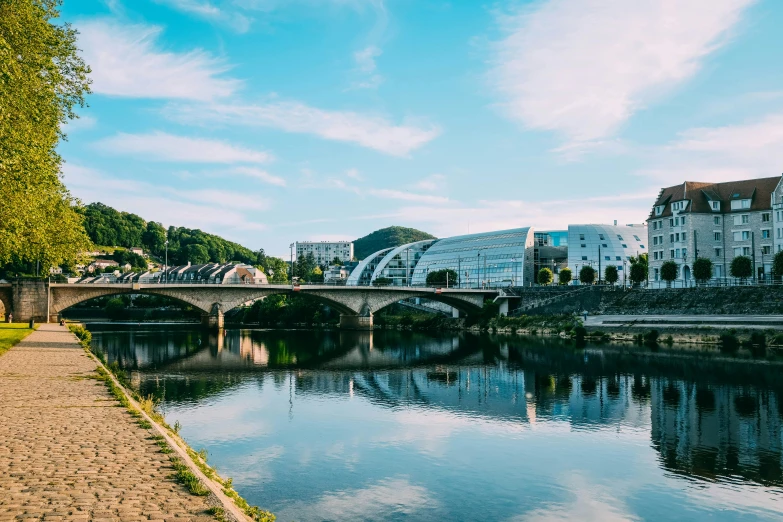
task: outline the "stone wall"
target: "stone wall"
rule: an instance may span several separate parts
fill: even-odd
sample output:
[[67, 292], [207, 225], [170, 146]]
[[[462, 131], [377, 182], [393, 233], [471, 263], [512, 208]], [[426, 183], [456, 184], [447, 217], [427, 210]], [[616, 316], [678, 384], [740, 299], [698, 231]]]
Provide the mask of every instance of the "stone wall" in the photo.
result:
[[13, 282], [12, 287], [12, 298], [14, 322], [27, 322], [31, 319], [40, 322], [47, 322], [49, 318], [49, 300], [47, 284], [45, 281], [35, 280], [18, 280]]

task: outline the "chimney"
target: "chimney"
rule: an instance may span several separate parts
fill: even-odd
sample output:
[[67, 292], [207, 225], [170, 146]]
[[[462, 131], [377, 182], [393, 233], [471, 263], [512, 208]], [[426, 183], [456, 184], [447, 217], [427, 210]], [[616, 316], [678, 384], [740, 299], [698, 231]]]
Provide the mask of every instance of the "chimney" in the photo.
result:
[[617, 226], [618, 223], [617, 220], [614, 220], [614, 226]]

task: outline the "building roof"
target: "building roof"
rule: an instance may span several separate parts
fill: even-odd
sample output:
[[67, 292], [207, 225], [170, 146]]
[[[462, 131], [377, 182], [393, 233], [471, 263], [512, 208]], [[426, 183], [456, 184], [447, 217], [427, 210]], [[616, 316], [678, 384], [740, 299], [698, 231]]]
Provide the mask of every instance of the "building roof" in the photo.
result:
[[[720, 212], [730, 212], [730, 200], [751, 199], [751, 207], [742, 211], [766, 210], [771, 208], [771, 195], [781, 180], [781, 176], [774, 177], [716, 183], [695, 182], [687, 181], [681, 184], [662, 189], [651, 211], [648, 219], [653, 219], [671, 216], [672, 212], [669, 203], [684, 200], [692, 201], [682, 213], [713, 213], [710, 201], [720, 201]], [[655, 215], [654, 206], [667, 205], [660, 215]]]

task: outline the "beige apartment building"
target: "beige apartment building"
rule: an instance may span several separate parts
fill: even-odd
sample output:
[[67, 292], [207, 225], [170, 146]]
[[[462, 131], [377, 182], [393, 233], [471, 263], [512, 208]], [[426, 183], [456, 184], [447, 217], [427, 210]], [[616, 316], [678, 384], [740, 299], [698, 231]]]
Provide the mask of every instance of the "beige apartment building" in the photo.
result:
[[736, 256], [749, 256], [754, 264], [754, 276], [760, 278], [770, 277], [773, 254], [783, 248], [783, 188], [780, 176], [766, 178], [718, 183], [686, 182], [661, 190], [648, 218], [649, 277], [651, 282], [660, 281], [660, 267], [666, 261], [672, 260], [679, 265], [678, 280], [692, 280], [692, 265], [696, 257], [709, 258], [713, 264], [713, 279], [730, 278], [730, 264]]

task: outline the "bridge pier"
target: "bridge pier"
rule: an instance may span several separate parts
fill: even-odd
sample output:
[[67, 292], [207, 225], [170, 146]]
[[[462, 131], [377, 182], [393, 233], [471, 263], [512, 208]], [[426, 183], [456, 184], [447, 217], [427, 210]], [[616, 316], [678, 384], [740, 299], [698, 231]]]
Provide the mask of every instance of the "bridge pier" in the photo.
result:
[[222, 330], [224, 327], [224, 313], [220, 304], [218, 303], [213, 304], [211, 312], [202, 314], [202, 326], [211, 330]]
[[49, 291], [48, 282], [41, 280], [27, 280], [21, 279], [13, 282], [12, 289], [12, 309], [9, 311], [13, 313], [14, 322], [29, 322], [32, 318], [37, 322], [48, 322], [50, 318], [49, 307]]
[[341, 314], [340, 319], [340, 329], [357, 330], [373, 330], [373, 317], [371, 313], [369, 316], [364, 316]]

